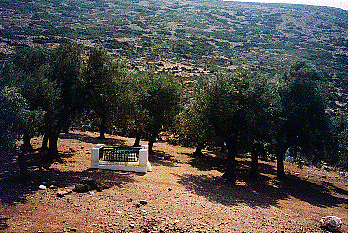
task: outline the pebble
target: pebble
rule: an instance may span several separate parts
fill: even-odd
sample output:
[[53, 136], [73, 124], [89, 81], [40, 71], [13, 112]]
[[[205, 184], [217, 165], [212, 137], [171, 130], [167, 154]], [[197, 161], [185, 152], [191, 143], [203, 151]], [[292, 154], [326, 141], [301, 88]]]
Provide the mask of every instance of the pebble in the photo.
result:
[[144, 205], [148, 204], [147, 203], [147, 201], [145, 200], [141, 200], [140, 199], [139, 204]]
[[39, 189], [44, 190], [48, 189], [47, 188], [45, 185], [41, 185], [40, 184]]
[[[59, 190], [57, 191], [57, 195], [58, 197], [62, 197], [72, 192], [72, 190], [68, 190], [70, 189], [66, 190]], [[68, 200], [67, 200], [68, 202], [70, 201]]]

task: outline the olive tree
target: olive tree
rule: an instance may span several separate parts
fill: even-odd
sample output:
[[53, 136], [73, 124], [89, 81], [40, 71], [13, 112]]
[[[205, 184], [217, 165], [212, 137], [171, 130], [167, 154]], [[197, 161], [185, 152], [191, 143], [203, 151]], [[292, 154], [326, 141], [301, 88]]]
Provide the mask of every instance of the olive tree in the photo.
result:
[[269, 134], [270, 124], [272, 116], [277, 109], [276, 105], [277, 101], [273, 101], [273, 94], [269, 90], [264, 80], [256, 75], [251, 73], [244, 72], [232, 75], [220, 75], [216, 77], [214, 81], [210, 84], [206, 94], [206, 100], [208, 112], [207, 119], [217, 134], [225, 143], [228, 150], [228, 160], [227, 169], [223, 176], [227, 181], [235, 182], [236, 178], [236, 156], [240, 153], [250, 151], [254, 141], [262, 140]]
[[202, 150], [207, 143], [214, 143], [218, 140], [213, 128], [209, 122], [207, 118], [208, 110], [207, 99], [206, 94], [207, 94], [206, 90], [209, 86], [210, 78], [209, 76], [205, 76], [201, 77], [197, 77], [196, 81], [190, 93], [187, 97], [187, 101], [179, 115], [176, 125], [177, 130], [184, 136], [184, 141], [185, 145], [194, 146], [196, 149], [194, 155], [198, 156], [202, 156]]
[[146, 73], [142, 73], [139, 78], [141, 79], [139, 88], [138, 97], [138, 105], [143, 111], [143, 115], [142, 119], [144, 127], [144, 131], [148, 134], [149, 142], [149, 152], [152, 153], [152, 149], [156, 138], [161, 131], [162, 128], [171, 126], [175, 117], [178, 113], [180, 105], [180, 88], [179, 84], [176, 80], [175, 77], [164, 74]]
[[313, 156], [315, 162], [321, 160], [328, 150], [330, 142], [332, 142], [332, 136], [330, 132], [330, 125], [328, 117], [325, 113], [325, 102], [323, 97], [320, 92], [318, 82], [321, 78], [320, 73], [314, 68], [303, 62], [298, 62], [291, 67], [288, 73], [284, 74], [284, 89], [280, 92], [281, 96], [282, 110], [280, 117], [283, 121], [278, 133], [279, 152], [277, 157], [278, 175], [279, 178], [285, 178], [284, 172], [283, 157], [287, 148], [294, 147], [301, 148], [302, 154], [308, 157]]
[[68, 129], [71, 122], [84, 107], [83, 98], [83, 84], [81, 80], [82, 59], [81, 58], [82, 48], [75, 44], [68, 44], [66, 45], [62, 45], [50, 51], [47, 65], [44, 68], [42, 72], [43, 80], [47, 88], [43, 91], [46, 91], [48, 96], [48, 103], [44, 109], [46, 111], [45, 118], [45, 134], [48, 135], [49, 143], [49, 159], [59, 159], [57, 143], [60, 132], [64, 129]]
[[41, 118], [43, 112], [37, 111], [31, 111], [28, 106], [27, 102], [19, 92], [17, 88], [13, 87], [7, 86], [0, 88], [0, 132], [0, 156], [8, 157], [10, 155], [18, 155], [18, 162], [21, 176], [25, 177], [27, 168], [25, 164], [25, 158], [24, 160], [25, 151], [20, 151], [15, 149], [16, 147], [15, 143], [20, 137], [23, 133], [24, 129], [33, 127], [33, 125], [37, 125]]
[[83, 80], [85, 84], [85, 91], [88, 108], [93, 110], [100, 120], [99, 126], [100, 138], [105, 138], [105, 134], [108, 122], [115, 118], [119, 119], [121, 114], [125, 108], [126, 100], [125, 101], [128, 86], [124, 85], [123, 81], [126, 75], [121, 69], [120, 64], [112, 59], [102, 47], [97, 47], [95, 48], [90, 48], [86, 65], [83, 76]]

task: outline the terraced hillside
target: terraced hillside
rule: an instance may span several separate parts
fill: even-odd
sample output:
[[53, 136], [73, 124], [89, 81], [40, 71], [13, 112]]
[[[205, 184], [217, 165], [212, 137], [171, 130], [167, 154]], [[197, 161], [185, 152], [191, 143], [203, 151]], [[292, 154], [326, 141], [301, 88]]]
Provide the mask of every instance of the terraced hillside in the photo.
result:
[[283, 4], [267, 4], [195, 0], [149, 0], [145, 1], [135, 0], [130, 1], [116, 0], [38, 0], [34, 1], [2, 0], [0, 4], [0, 53], [2, 59], [7, 59], [18, 45], [39, 45], [50, 46], [71, 40], [88, 45], [101, 43], [113, 53], [119, 57], [130, 59], [134, 62], [133, 69], [149, 66], [187, 76], [221, 70], [232, 70], [244, 67], [259, 69], [271, 74], [284, 69], [292, 62], [299, 59], [309, 60], [316, 65], [341, 87], [347, 77], [348, 63], [348, 11], [333, 8], [312, 6]]

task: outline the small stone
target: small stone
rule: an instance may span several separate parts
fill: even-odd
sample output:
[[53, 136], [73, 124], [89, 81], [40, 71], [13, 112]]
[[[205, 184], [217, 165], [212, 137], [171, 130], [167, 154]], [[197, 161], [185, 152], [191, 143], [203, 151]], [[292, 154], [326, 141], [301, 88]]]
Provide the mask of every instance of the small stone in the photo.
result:
[[131, 223], [130, 222], [129, 227], [134, 228], [135, 226], [135, 224], [134, 223]]
[[75, 228], [71, 228], [70, 231], [75, 232], [78, 230]]
[[47, 188], [45, 185], [41, 185], [40, 184], [39, 189], [44, 190], [48, 189]]
[[76, 184], [74, 189], [72, 190], [75, 192], [82, 193], [91, 191], [93, 189], [87, 184]]
[[172, 191], [172, 188], [168, 188], [168, 191]]
[[140, 199], [139, 204], [143, 205], [147, 205], [147, 201], [145, 200], [141, 200]]
[[116, 213], [121, 214], [123, 213], [120, 211], [116, 211]]
[[66, 195], [71, 193], [73, 191], [69, 189], [66, 190], [59, 190], [57, 191], [57, 195], [58, 197], [62, 197]]

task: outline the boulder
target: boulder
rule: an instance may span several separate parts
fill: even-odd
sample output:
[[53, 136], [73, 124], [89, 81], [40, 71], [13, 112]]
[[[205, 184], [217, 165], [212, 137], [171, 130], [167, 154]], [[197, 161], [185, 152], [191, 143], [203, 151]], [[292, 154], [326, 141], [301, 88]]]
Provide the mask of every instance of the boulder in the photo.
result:
[[66, 190], [59, 190], [57, 191], [57, 195], [58, 197], [62, 197], [66, 195], [71, 193], [73, 191], [69, 189]]
[[327, 217], [323, 217], [320, 221], [320, 226], [328, 229], [332, 231], [335, 230], [335, 231], [340, 229], [342, 223], [342, 219], [338, 217], [334, 216], [325, 216]]

